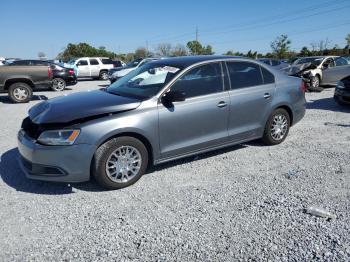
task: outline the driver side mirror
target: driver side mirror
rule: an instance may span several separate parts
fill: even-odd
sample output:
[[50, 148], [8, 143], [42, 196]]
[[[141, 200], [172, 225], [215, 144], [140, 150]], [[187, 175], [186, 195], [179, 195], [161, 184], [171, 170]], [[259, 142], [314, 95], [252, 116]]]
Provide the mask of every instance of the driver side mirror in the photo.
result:
[[171, 104], [173, 102], [178, 102], [185, 101], [186, 97], [186, 94], [182, 91], [170, 91], [166, 93], [165, 93], [163, 97], [162, 96], [162, 101], [169, 104], [169, 103]]

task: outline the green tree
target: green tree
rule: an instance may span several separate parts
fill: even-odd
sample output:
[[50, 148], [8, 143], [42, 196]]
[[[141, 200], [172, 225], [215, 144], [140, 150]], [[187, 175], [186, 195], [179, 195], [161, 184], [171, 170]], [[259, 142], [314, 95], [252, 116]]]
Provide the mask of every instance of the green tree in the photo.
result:
[[291, 41], [288, 37], [287, 35], [280, 35], [282, 36], [278, 36], [272, 43], [271, 41], [271, 48], [275, 56], [280, 59], [285, 58], [288, 56], [288, 53], [290, 49]]
[[191, 55], [212, 55], [213, 53], [212, 48], [210, 45], [204, 46], [198, 41], [189, 41], [187, 44], [187, 46]]
[[136, 49], [134, 54], [135, 56], [135, 58], [145, 58], [149, 56], [147, 49], [144, 47], [140, 47]]
[[305, 45], [301, 50], [299, 54], [299, 56], [305, 57], [313, 55], [312, 54], [312, 53]]
[[113, 58], [117, 57], [117, 55], [113, 52], [108, 51], [104, 49], [98, 48], [96, 48], [86, 43], [82, 43], [76, 44], [69, 43], [64, 49], [61, 53], [58, 54], [57, 58], [66, 61], [75, 58], [88, 56], [86, 57], [92, 57], [99, 56]]
[[257, 56], [257, 51], [253, 52], [252, 50], [249, 50], [245, 56], [251, 58], [256, 58]]

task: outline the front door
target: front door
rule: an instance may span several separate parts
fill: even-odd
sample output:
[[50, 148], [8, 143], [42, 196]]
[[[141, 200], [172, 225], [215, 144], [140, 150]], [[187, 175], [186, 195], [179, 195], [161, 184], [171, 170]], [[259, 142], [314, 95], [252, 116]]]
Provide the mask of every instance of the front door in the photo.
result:
[[227, 138], [228, 102], [228, 92], [224, 90], [221, 63], [212, 63], [207, 64], [196, 67], [183, 75], [174, 83], [170, 89], [172, 91], [183, 91], [186, 95], [186, 100], [181, 102], [175, 102], [170, 106], [159, 102], [158, 106], [159, 114], [159, 129], [161, 158], [165, 159], [186, 154], [191, 153], [218, 145], [227, 142]]
[[88, 63], [88, 60], [84, 59], [80, 60], [79, 60], [76, 65], [77, 65], [78, 69], [78, 76], [81, 77], [90, 77], [90, 67]]
[[90, 64], [91, 76], [92, 77], [98, 77], [100, 72], [100, 65], [97, 59], [93, 58], [91, 59], [89, 59]]

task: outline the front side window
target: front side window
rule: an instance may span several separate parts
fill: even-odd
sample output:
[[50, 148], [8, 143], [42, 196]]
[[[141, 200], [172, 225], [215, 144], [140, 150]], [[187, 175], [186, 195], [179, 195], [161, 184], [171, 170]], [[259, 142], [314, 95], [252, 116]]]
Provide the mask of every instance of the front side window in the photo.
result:
[[95, 59], [90, 59], [90, 65], [99, 65], [99, 62]]
[[87, 60], [81, 60], [76, 64], [82, 66], [87, 66], [88, 64]]
[[264, 84], [262, 77], [261, 71], [260, 70], [260, 66], [254, 63], [248, 62], [227, 62], [227, 65], [232, 89], [236, 89], [250, 87]]
[[172, 91], [179, 91], [184, 92], [187, 98], [216, 93], [223, 91], [223, 85], [222, 80], [221, 67], [219, 63], [212, 63], [200, 66], [199, 66], [191, 70], [179, 78], [174, 84], [171, 88]]
[[147, 63], [126, 75], [107, 88], [107, 92], [118, 95], [137, 98], [142, 100], [147, 99], [156, 95], [169, 82], [182, 70], [169, 64]]
[[344, 58], [344, 57], [340, 57], [336, 59], [335, 62], [336, 66], [338, 66], [349, 65], [350, 63], [350, 61]]

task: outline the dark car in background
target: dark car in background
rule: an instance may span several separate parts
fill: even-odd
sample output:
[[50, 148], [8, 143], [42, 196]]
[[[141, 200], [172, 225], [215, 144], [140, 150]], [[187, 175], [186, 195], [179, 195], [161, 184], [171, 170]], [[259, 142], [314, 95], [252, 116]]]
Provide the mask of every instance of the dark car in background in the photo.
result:
[[33, 94], [33, 90], [41, 88], [47, 88], [52, 87], [52, 83], [53, 71], [50, 66], [43, 66], [45, 65], [35, 66], [22, 65], [16, 66], [5, 66], [0, 66], [0, 93], [4, 93], [7, 92], [12, 102], [19, 103], [26, 103], [30, 101]]
[[49, 66], [52, 70], [53, 77], [52, 81], [52, 85], [51, 89], [54, 91], [63, 91], [66, 87], [67, 86], [71, 86], [76, 84], [77, 82], [77, 78], [75, 74], [74, 69], [68, 68], [63, 67], [57, 64], [42, 60], [16, 60], [18, 61], [14, 61], [11, 63], [7, 65], [10, 66]]
[[349, 75], [338, 82], [335, 89], [334, 98], [337, 103], [341, 105], [350, 105], [350, 75]]

